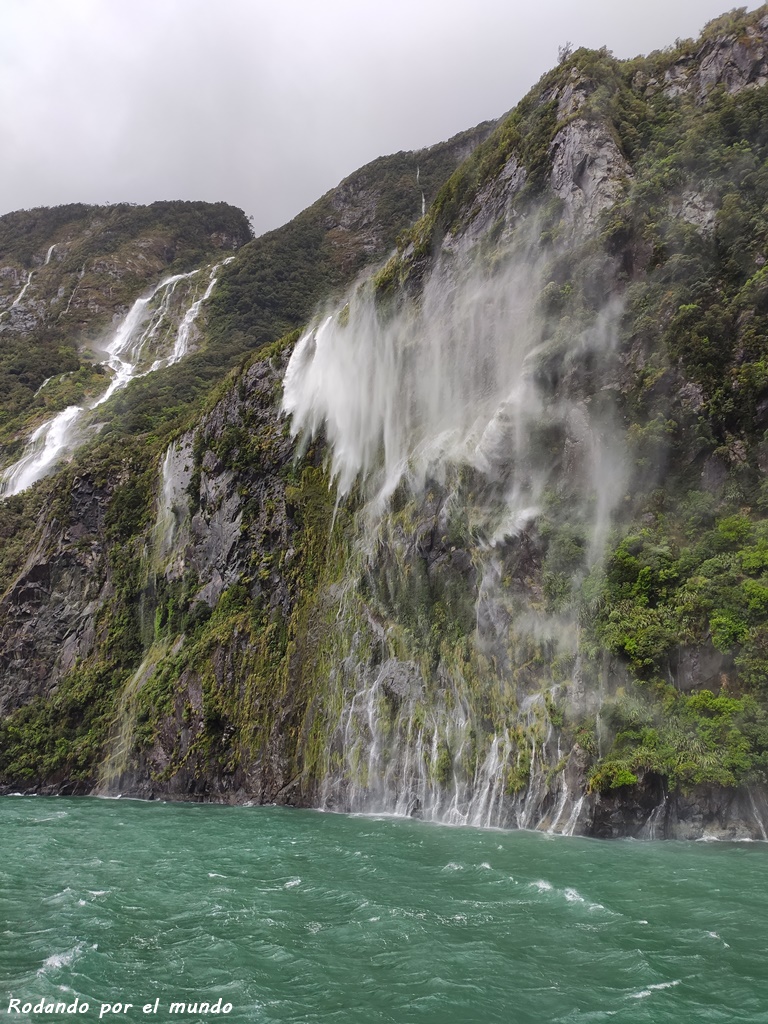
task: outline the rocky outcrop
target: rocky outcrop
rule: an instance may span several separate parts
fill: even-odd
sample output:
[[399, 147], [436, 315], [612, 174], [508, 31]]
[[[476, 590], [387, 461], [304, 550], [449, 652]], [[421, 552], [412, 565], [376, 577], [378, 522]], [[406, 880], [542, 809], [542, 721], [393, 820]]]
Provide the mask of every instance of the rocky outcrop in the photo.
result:
[[700, 230], [702, 234], [709, 235], [714, 231], [717, 213], [717, 209], [714, 202], [700, 193], [691, 191], [686, 191], [680, 196], [679, 216], [684, 220]]
[[734, 95], [747, 88], [759, 88], [768, 83], [768, 15], [751, 24], [737, 34], [727, 31], [717, 32], [716, 27], [704, 43], [671, 62], [660, 77], [650, 76], [641, 71], [635, 77], [634, 85], [648, 96], [661, 92], [671, 100], [690, 94], [699, 105], [705, 103], [714, 89], [722, 85], [727, 93]]
[[95, 615], [111, 593], [107, 555], [108, 542], [104, 522], [107, 491], [94, 485], [92, 479], [75, 478], [69, 497], [69, 517], [71, 525], [63, 529], [56, 519], [41, 523], [41, 535], [15, 583], [0, 600], [0, 716], [6, 715], [14, 709], [27, 703], [35, 696], [49, 694], [79, 658], [87, 658], [96, 644]]
[[754, 26], [749, 27], [744, 35], [737, 39], [729, 38], [719, 38], [696, 55], [696, 68], [691, 77], [691, 86], [699, 102], [703, 102], [711, 91], [721, 83], [729, 94], [734, 94], [745, 88], [758, 88], [768, 83], [768, 17], [764, 17]]
[[768, 799], [763, 789], [725, 789], [713, 786], [696, 787], [685, 793], [667, 793], [661, 778], [650, 776], [630, 792], [617, 791], [610, 796], [595, 795], [591, 818], [584, 822], [584, 833], [599, 838], [675, 839], [679, 840], [768, 841]]
[[577, 118], [570, 121], [557, 133], [550, 146], [552, 157], [551, 186], [553, 193], [564, 201], [567, 221], [586, 232], [594, 228], [601, 214], [620, 197], [631, 174], [631, 169], [606, 127]]
[[[294, 446], [276, 407], [275, 398], [283, 362], [258, 362], [245, 373], [240, 388], [229, 392], [191, 433], [184, 435], [175, 447], [175, 462], [165, 464], [161, 493], [166, 487], [167, 474], [171, 477], [174, 513], [181, 523], [175, 534], [164, 573], [169, 580], [180, 579], [191, 569], [197, 581], [191, 603], [201, 601], [214, 608], [224, 590], [237, 581], [253, 564], [256, 554], [254, 544], [264, 546], [263, 555], [269, 550], [290, 548], [285, 503], [285, 485], [279, 472], [294, 456]], [[259, 465], [231, 467], [238, 462], [239, 446], [255, 433], [270, 439]], [[194, 490], [190, 496], [189, 483], [194, 477]], [[247, 525], [243, 518], [247, 502]]]
[[[342, 267], [359, 267], [382, 256], [394, 240], [391, 233], [392, 208], [409, 212], [408, 222], [413, 223], [433, 200], [444, 179], [443, 168], [459, 166], [492, 131], [496, 124], [487, 121], [468, 132], [461, 133], [445, 143], [409, 153], [402, 153], [377, 161], [341, 182], [328, 196], [328, 210], [323, 222], [333, 259]], [[396, 189], [391, 188], [389, 177], [397, 177]], [[386, 176], [382, 181], [382, 171]]]

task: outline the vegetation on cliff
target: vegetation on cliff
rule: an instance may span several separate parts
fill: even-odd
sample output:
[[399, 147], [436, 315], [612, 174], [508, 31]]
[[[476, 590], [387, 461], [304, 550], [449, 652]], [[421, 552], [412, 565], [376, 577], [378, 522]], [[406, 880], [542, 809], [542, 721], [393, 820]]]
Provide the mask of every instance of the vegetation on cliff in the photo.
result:
[[[161, 275], [188, 271], [220, 252], [235, 249], [250, 240], [250, 228], [242, 212], [224, 203], [158, 202], [145, 207], [128, 205], [96, 207], [81, 204], [16, 212], [0, 217], [0, 261], [3, 267], [0, 369], [0, 441], [9, 442], [34, 415], [57, 410], [81, 399], [88, 389], [98, 385], [99, 368], [93, 366], [94, 348], [116, 317]], [[15, 310], [11, 305], [31, 273], [28, 301]]]
[[[0, 780], [92, 786], [116, 717], [130, 717], [132, 752], [125, 764], [146, 787], [181, 795], [311, 800], [322, 777], [346, 767], [336, 731], [352, 686], [390, 660], [400, 666], [376, 708], [390, 739], [406, 726], [421, 738], [434, 785], [478, 776], [484, 739], [505, 735], [504, 791], [514, 801], [532, 784], [531, 766], [554, 730], [558, 754], [541, 776], [542, 802], [569, 791], [563, 779], [575, 764], [592, 798], [768, 783], [768, 408], [768, 172], [768, 74], [762, 55], [768, 6], [756, 12], [735, 12], [709, 25], [700, 39], [624, 63], [602, 51], [577, 50], [546, 76], [503, 122], [420, 154], [399, 154], [367, 166], [284, 228], [242, 245], [211, 301], [203, 345], [181, 364], [136, 382], [113, 400], [105, 430], [57, 478], [0, 506], [0, 535], [7, 539], [0, 564], [6, 607], [23, 605], [18, 574], [37, 524], [47, 524], [41, 559], [54, 562], [62, 550], [104, 578], [91, 640], [51, 693], [44, 683], [8, 699], [0, 730]], [[299, 458], [278, 409], [286, 358], [311, 313], [397, 245], [397, 254], [373, 277], [382, 323], [414, 301], [439, 262], [470, 252], [490, 277], [508, 257], [503, 247], [526, 220], [536, 224], [540, 277], [535, 307], [544, 338], [532, 370], [539, 396], [604, 418], [626, 445], [626, 483], [594, 558], [593, 513], [568, 475], [578, 443], [556, 419], [531, 436], [526, 458], [556, 459], [537, 513], [505, 539], [494, 567], [501, 646], [477, 643], [482, 574], [504, 481], [486, 484], [475, 467], [452, 468], [417, 495], [398, 488], [367, 547], [360, 490], [337, 502], [318, 439]], [[158, 457], [173, 438], [189, 445], [184, 567], [153, 554]], [[59, 211], [48, 233], [32, 220], [2, 223], [13, 260], [23, 268], [70, 227]], [[94, 487], [95, 524], [75, 539], [77, 482], [85, 476]], [[184, 219], [170, 267], [210, 255]], [[472, 711], [461, 744], [434, 724], [464, 702]], [[582, 339], [597, 330], [610, 304], [614, 337], [597, 355]], [[562, 627], [562, 637], [525, 632], [526, 612]], [[230, 546], [217, 563], [204, 552], [224, 532]], [[43, 361], [28, 370], [27, 394], [46, 368]], [[40, 333], [40, 353], [56, 347], [58, 335]], [[363, 783], [368, 767], [359, 758], [350, 770]], [[66, 386], [87, 388], [89, 368]], [[422, 186], [432, 206], [420, 220]], [[202, 221], [201, 238], [212, 238], [212, 222]]]

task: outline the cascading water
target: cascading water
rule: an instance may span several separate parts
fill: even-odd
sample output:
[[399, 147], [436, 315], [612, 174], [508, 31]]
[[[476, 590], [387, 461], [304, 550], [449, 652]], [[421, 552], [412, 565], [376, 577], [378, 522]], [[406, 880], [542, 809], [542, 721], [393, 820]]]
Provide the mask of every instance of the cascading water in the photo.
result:
[[[193, 325], [205, 301], [210, 297], [217, 280], [217, 272], [230, 258], [215, 265], [210, 271], [208, 284], [203, 295], [195, 298], [185, 311], [177, 330], [173, 334], [173, 299], [178, 284], [199, 274], [200, 270], [174, 275], [161, 281], [149, 294], [136, 300], [114, 334], [105, 351], [107, 366], [112, 370], [113, 376], [108, 388], [87, 406], [70, 406], [42, 424], [29, 435], [21, 458], [3, 471], [0, 477], [0, 497], [7, 497], [21, 492], [43, 477], [61, 457], [73, 451], [81, 438], [81, 420], [86, 413], [101, 406], [133, 379], [176, 362], [186, 354]], [[172, 335], [173, 341], [170, 353], [148, 363], [148, 358], [167, 348]], [[50, 246], [47, 263], [55, 246]]]
[[[136, 301], [123, 321], [105, 351], [107, 364], [113, 372], [114, 376], [108, 388], [90, 407], [96, 408], [106, 402], [117, 391], [125, 387], [132, 379], [140, 374], [141, 361], [148, 343], [154, 341], [167, 316], [170, 302], [179, 281], [195, 276], [199, 271], [195, 270], [185, 274], [174, 275], [161, 282], [151, 294]], [[150, 312], [150, 305], [158, 294], [161, 298], [154, 311]]]
[[174, 550], [174, 544], [180, 523], [185, 514], [187, 490], [192, 473], [193, 457], [188, 438], [171, 444], [167, 449], [160, 468], [159, 495], [157, 516], [153, 533], [153, 562], [158, 568]]
[[222, 266], [228, 265], [235, 257], [229, 257], [220, 263], [215, 265], [210, 272], [208, 285], [202, 296], [194, 301], [185, 314], [177, 333], [172, 352], [164, 359], [156, 360], [150, 369], [155, 370], [163, 366], [173, 365], [187, 354], [191, 333], [194, 323], [198, 316], [202, 305], [209, 299], [218, 280], [218, 272]]
[[[0, 318], [7, 315], [13, 309], [19, 306], [30, 285], [35, 272], [31, 270], [28, 274], [26, 281], [19, 293], [13, 301], [8, 309], [0, 312]], [[47, 266], [50, 261], [53, 252], [55, 248], [55, 242], [47, 251], [46, 257], [43, 265]]]
[[167, 650], [163, 644], [152, 645], [139, 667], [123, 688], [118, 705], [111, 742], [107, 755], [102, 763], [96, 793], [105, 796], [119, 795], [119, 786], [130, 766], [136, 723], [136, 698], [141, 689], [151, 677]]
[[[462, 252], [443, 252], [417, 298], [381, 301], [373, 281], [354, 290], [341, 315], [324, 315], [300, 338], [285, 374], [283, 406], [295, 435], [326, 436], [331, 470], [341, 497], [357, 486], [367, 498], [358, 516], [358, 538], [337, 620], [339, 637], [333, 674], [341, 713], [328, 717], [329, 753], [319, 801], [328, 808], [409, 814], [452, 823], [574, 831], [585, 801], [572, 744], [563, 750], [553, 720], [560, 689], [580, 691], [575, 613], [544, 608], [541, 599], [519, 597], [526, 578], [525, 558], [555, 497], [555, 481], [566, 479], [570, 521], [579, 532], [579, 567], [571, 572], [571, 589], [601, 556], [605, 535], [625, 485], [623, 446], [609, 398], [585, 396], [579, 368], [611, 357], [620, 304], [611, 301], [578, 327], [550, 322], [539, 310], [548, 265], [537, 247], [518, 243], [486, 261]], [[457, 640], [436, 634], [427, 653], [422, 633], [438, 605], [446, 607], [475, 592], [474, 625], [465, 613]], [[369, 620], [388, 621], [376, 654], [355, 652]], [[529, 666], [545, 657], [567, 666], [556, 679], [545, 664], [535, 673]], [[452, 539], [458, 519], [464, 523], [459, 555]]]
[[35, 271], [30, 271], [27, 278], [26, 282], [18, 295], [11, 305], [11, 309], [19, 305], [29, 287], [33, 277]]
[[0, 476], [0, 496], [4, 497], [20, 493], [42, 477], [70, 446], [74, 427], [83, 411], [81, 406], [69, 406], [56, 416], [39, 426], [30, 436], [25, 446], [25, 454]]

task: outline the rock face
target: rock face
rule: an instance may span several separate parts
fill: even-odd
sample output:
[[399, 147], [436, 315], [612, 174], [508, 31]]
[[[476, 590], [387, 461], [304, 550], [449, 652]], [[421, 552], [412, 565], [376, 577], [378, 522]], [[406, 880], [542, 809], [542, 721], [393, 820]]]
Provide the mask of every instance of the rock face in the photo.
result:
[[[275, 552], [284, 552], [284, 563], [289, 563], [296, 526], [287, 510], [285, 473], [295, 452], [284, 425], [277, 422], [275, 398], [285, 363], [279, 359], [269, 363], [256, 363], [243, 376], [240, 385], [217, 404], [192, 433], [181, 438], [175, 448], [195, 462], [193, 491], [178, 495], [175, 509], [181, 525], [166, 558], [157, 559], [158, 574], [156, 586], [167, 591], [187, 583], [190, 620], [200, 619], [203, 608], [216, 609], [222, 594], [256, 571], [249, 588], [252, 601], [263, 606], [268, 619], [289, 619], [297, 596], [284, 574], [271, 565]], [[152, 743], [135, 767], [122, 771], [107, 788], [112, 791], [191, 798], [269, 802], [284, 798], [291, 779], [291, 759], [280, 735], [274, 736], [269, 749], [250, 760], [215, 766], [206, 725], [210, 725], [210, 711], [206, 706], [207, 687], [233, 694], [244, 694], [243, 661], [247, 662], [250, 644], [248, 629], [236, 630], [226, 643], [208, 652], [205, 668], [194, 655], [185, 657], [191, 643], [183, 634], [175, 643], [173, 655], [182, 663], [171, 713], [163, 719]], [[221, 441], [236, 435], [241, 445], [253, 434], [261, 439], [261, 460], [235, 473], [230, 466], [238, 460], [238, 448], [222, 451]], [[235, 726], [224, 726], [216, 741], [224, 744], [234, 735]], [[173, 468], [166, 461], [163, 484]], [[275, 706], [264, 714], [278, 713]], [[189, 462], [182, 479], [189, 475]]]
[[768, 17], [763, 17], [756, 26], [749, 27], [746, 36], [735, 41], [731, 39], [717, 39], [705, 54], [701, 54], [693, 85], [698, 101], [703, 102], [711, 90], [720, 84], [724, 85], [727, 93], [734, 94], [747, 87], [758, 88], [768, 83]]
[[716, 218], [716, 210], [714, 204], [699, 193], [691, 192], [684, 192], [681, 198], [680, 213], [682, 219], [698, 228], [704, 234], [710, 234], [714, 231]]
[[50, 693], [78, 658], [87, 658], [95, 644], [94, 614], [109, 596], [110, 588], [106, 554], [107, 541], [103, 518], [106, 493], [87, 479], [76, 479], [70, 493], [70, 514], [73, 525], [62, 531], [56, 520], [47, 523], [21, 574], [0, 601], [0, 664], [2, 668], [0, 687], [0, 715], [6, 715], [35, 696]]
[[[768, 17], [764, 16], [754, 20], [735, 36], [724, 23], [722, 32], [718, 33], [714, 22], [713, 31], [703, 43], [674, 61], [664, 70], [662, 75], [649, 77], [641, 72], [635, 79], [636, 86], [651, 95], [659, 91], [672, 100], [690, 94], [698, 104], [704, 104], [718, 86], [723, 86], [727, 93], [734, 95], [748, 88], [759, 88], [768, 83]], [[721, 21], [726, 22], [727, 15]]]
[[593, 229], [602, 213], [613, 204], [622, 193], [631, 174], [629, 166], [606, 128], [575, 118], [559, 131], [551, 143], [552, 158], [551, 189], [564, 202], [569, 221], [580, 223], [583, 230]]
[[[420, 201], [431, 157], [388, 160], [356, 173], [279, 239], [262, 240], [235, 262], [208, 328], [208, 341], [253, 336], [253, 348], [195, 420], [161, 431], [137, 398], [138, 442], [123, 453], [114, 434], [48, 484], [51, 507], [38, 506], [35, 534], [0, 601], [0, 781], [4, 787], [385, 811], [442, 821], [604, 837], [766, 839], [764, 704], [759, 678], [765, 594], [761, 482], [752, 471], [767, 459], [762, 432], [738, 424], [739, 409], [765, 410], [757, 349], [765, 306], [757, 235], [729, 242], [755, 215], [722, 203], [728, 179], [710, 168], [683, 181], [669, 152], [661, 172], [641, 147], [645, 131], [663, 148], [670, 101], [689, 129], [720, 85], [732, 98], [764, 84], [767, 18], [736, 35], [713, 35], [690, 51], [627, 74], [604, 53], [577, 53], [492, 134], [456, 141], [453, 158], [472, 150], [385, 267], [349, 287], [307, 331], [277, 340], [259, 333], [297, 318], [277, 284], [305, 274], [318, 302], [381, 253], [394, 221]], [[23, 333], [56, 313], [104, 319], [129, 278], [160, 257], [146, 239], [118, 259], [98, 254], [83, 276], [65, 229], [59, 228], [50, 262], [13, 260], [0, 270], [6, 334]], [[268, 254], [277, 261], [253, 280], [272, 282], [273, 320], [247, 291], [249, 264]], [[26, 323], [9, 307], [34, 268]], [[602, 100], [618, 81], [620, 117]], [[316, 278], [307, 254], [327, 261]], [[757, 163], [761, 142], [743, 140]]]
[[629, 835], [634, 838], [649, 839], [667, 838], [681, 840], [717, 839], [726, 841], [767, 840], [768, 802], [764, 792], [743, 791], [725, 791], [716, 787], [701, 787], [684, 794], [666, 794], [658, 779], [649, 781], [636, 801], [627, 801], [625, 797], [598, 798], [588, 833], [598, 838], [615, 838]]

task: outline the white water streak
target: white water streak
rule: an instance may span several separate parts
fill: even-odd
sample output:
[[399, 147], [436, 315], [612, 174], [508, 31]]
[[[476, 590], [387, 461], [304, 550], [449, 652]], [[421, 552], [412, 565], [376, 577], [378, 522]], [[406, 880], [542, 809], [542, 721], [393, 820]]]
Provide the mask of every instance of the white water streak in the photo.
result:
[[[174, 275], [164, 280], [147, 296], [136, 301], [123, 321], [106, 349], [106, 363], [113, 371], [114, 377], [106, 391], [92, 404], [91, 408], [96, 408], [108, 400], [117, 391], [125, 387], [138, 373], [139, 364], [147, 340], [157, 332], [166, 315], [169, 302], [177, 283], [182, 280], [191, 277], [200, 271], [196, 270], [185, 274]], [[149, 304], [160, 291], [164, 293], [158, 309], [149, 316]], [[139, 334], [139, 329], [148, 319], [148, 323]]]
[[190, 338], [193, 325], [198, 316], [203, 305], [210, 297], [218, 279], [218, 272], [222, 266], [228, 265], [235, 257], [229, 257], [212, 268], [206, 290], [200, 298], [195, 300], [185, 314], [177, 333], [176, 338], [172, 352], [166, 359], [156, 360], [150, 369], [155, 370], [163, 366], [169, 366], [174, 364], [184, 357], [188, 351]]
[[[585, 359], [604, 363], [613, 348], [620, 305], [609, 301], [587, 327], [547, 322], [536, 304], [549, 279], [534, 229], [531, 238], [489, 260], [475, 261], [457, 251], [444, 251], [416, 300], [403, 295], [381, 299], [371, 281], [354, 289], [340, 314], [322, 316], [299, 340], [285, 373], [283, 406], [295, 437], [325, 436], [339, 495], [346, 495], [358, 481], [368, 498], [359, 543], [375, 573], [378, 528], [387, 521], [389, 499], [402, 482], [419, 503], [427, 480], [448, 487], [458, 466], [468, 466], [484, 478], [493, 497], [473, 551], [479, 575], [477, 637], [496, 651], [508, 642], [510, 616], [505, 571], [496, 551], [507, 548], [535, 525], [549, 488], [566, 475], [575, 523], [584, 524], [586, 565], [600, 559], [611, 516], [624, 491], [625, 469], [621, 437], [603, 403], [590, 407], [579, 387], [570, 389], [560, 381], [578, 380]], [[552, 789], [553, 770], [563, 757], [542, 695], [520, 696], [520, 713], [483, 736], [466, 685], [458, 677], [449, 704], [432, 691], [426, 703], [391, 690], [396, 676], [372, 678], [364, 665], [352, 665], [346, 676], [349, 687], [333, 743], [345, 766], [326, 780], [323, 803], [358, 811], [381, 811], [480, 826], [511, 824], [573, 834], [585, 803], [559, 769], [558, 788]], [[530, 609], [514, 623], [520, 633], [573, 653], [574, 623]], [[524, 792], [513, 792], [526, 775], [529, 781]], [[432, 679], [420, 683], [430, 693]]]
[[[198, 274], [200, 269], [166, 278], [147, 295], [136, 300], [119, 326], [105, 351], [107, 365], [114, 374], [108, 388], [88, 407], [91, 411], [104, 404], [118, 391], [126, 387], [135, 378], [176, 362], [187, 352], [191, 327], [199, 313], [202, 305], [210, 296], [215, 285], [219, 268], [234, 257], [212, 267], [206, 292], [188, 307], [176, 334], [170, 355], [154, 361], [152, 365], [143, 370], [145, 349], [158, 350], [167, 340], [170, 329], [171, 303], [177, 284]], [[0, 498], [18, 494], [42, 478], [63, 456], [72, 452], [79, 441], [78, 423], [87, 408], [72, 405], [45, 422], [28, 436], [22, 457], [0, 474]], [[46, 261], [50, 259], [54, 246], [50, 247]], [[24, 288], [14, 305], [22, 298]], [[161, 328], [168, 325], [164, 336]]]
[[[34, 270], [29, 272], [26, 281], [19, 293], [13, 301], [8, 309], [0, 313], [0, 319], [9, 313], [11, 309], [18, 307], [31, 283], [34, 274]], [[47, 265], [51, 258], [55, 245], [55, 243], [49, 247], [43, 266]]]
[[11, 308], [18, 306], [31, 283], [34, 271], [30, 271], [26, 282], [16, 299], [12, 302]]
[[330, 317], [304, 334], [297, 345], [285, 376], [283, 409], [292, 416], [292, 432], [316, 434], [323, 428], [332, 448], [332, 466], [341, 494], [347, 493], [358, 476], [368, 479], [384, 501], [406, 473], [421, 479], [430, 467], [449, 461], [477, 462], [495, 457], [492, 448], [523, 445], [522, 420], [539, 413], [540, 402], [530, 381], [526, 361], [542, 343], [542, 327], [533, 316], [536, 270], [523, 261], [513, 261], [498, 272], [467, 273], [456, 280], [449, 269], [438, 268], [427, 283], [421, 304], [404, 308], [393, 316], [382, 315], [370, 287], [357, 293], [350, 299], [348, 323]]
[[54, 417], [41, 425], [31, 434], [26, 444], [24, 455], [3, 473], [0, 479], [0, 496], [4, 497], [20, 493], [42, 477], [58, 460], [67, 449], [70, 443], [72, 429], [83, 411], [81, 406], [69, 406]]

